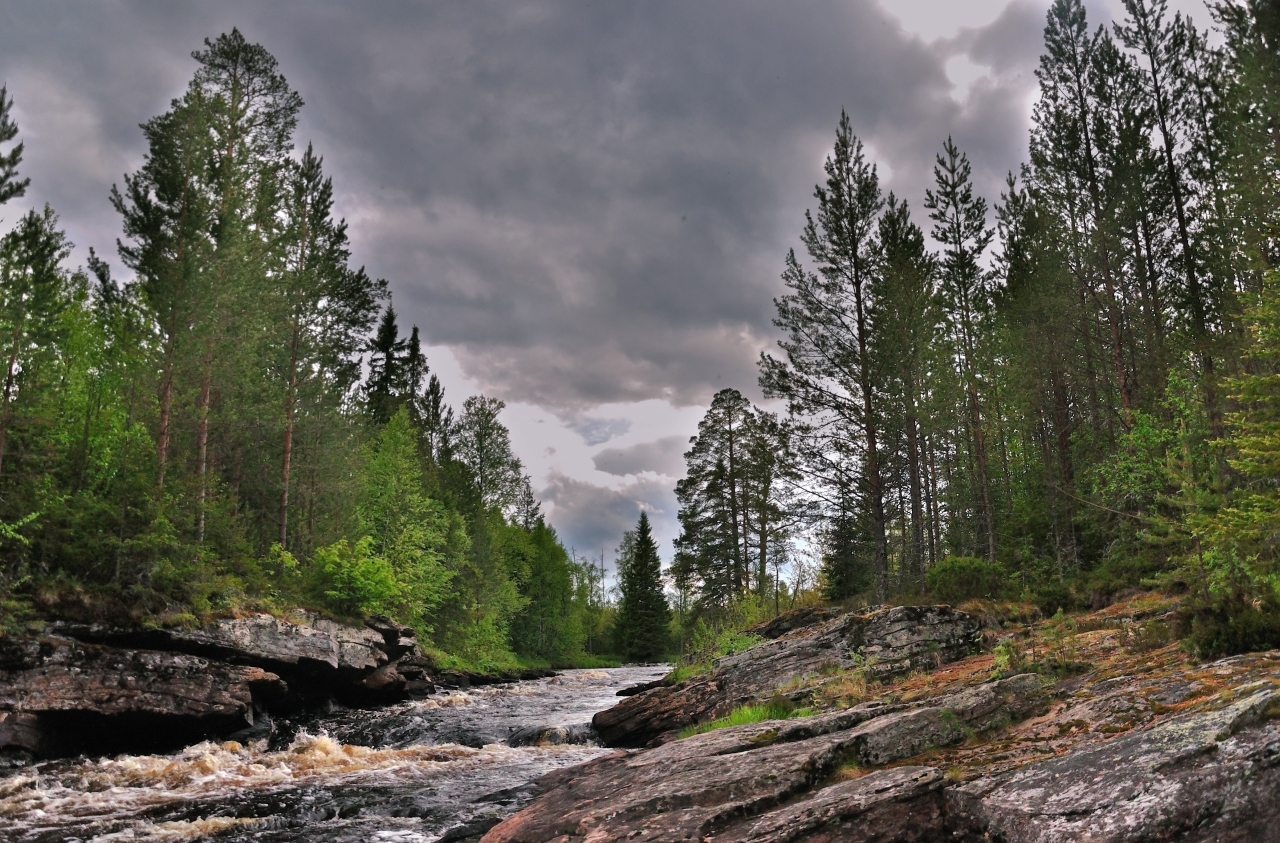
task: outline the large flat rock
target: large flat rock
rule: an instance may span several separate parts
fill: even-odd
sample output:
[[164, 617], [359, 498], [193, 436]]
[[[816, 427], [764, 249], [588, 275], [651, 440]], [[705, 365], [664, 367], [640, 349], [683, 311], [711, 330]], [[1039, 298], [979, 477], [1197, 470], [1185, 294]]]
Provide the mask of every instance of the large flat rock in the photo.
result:
[[[766, 722], [712, 731], [638, 752], [622, 752], [543, 779], [544, 796], [488, 833], [485, 843], [578, 843], [612, 840], [807, 840], [924, 840], [910, 835], [938, 828], [942, 818], [941, 773], [923, 768], [878, 771], [846, 783], [829, 784], [832, 774], [851, 760], [866, 766], [904, 760], [931, 747], [961, 742], [973, 731], [1032, 712], [1044, 691], [1036, 676], [1019, 676], [942, 697], [929, 705], [907, 706], [874, 702], [815, 716]], [[882, 823], [908, 836], [855, 836], [852, 830], [867, 822]]]
[[868, 677], [881, 679], [939, 665], [970, 655], [982, 645], [981, 629], [973, 617], [947, 606], [904, 606], [879, 610], [867, 614], [849, 613], [824, 622], [806, 625], [742, 652], [717, 660], [711, 673], [671, 687], [660, 687], [631, 696], [612, 708], [596, 715], [592, 723], [604, 743], [610, 746], [643, 746], [673, 731], [717, 716], [751, 700], [768, 696], [795, 680], [843, 670], [861, 669]]

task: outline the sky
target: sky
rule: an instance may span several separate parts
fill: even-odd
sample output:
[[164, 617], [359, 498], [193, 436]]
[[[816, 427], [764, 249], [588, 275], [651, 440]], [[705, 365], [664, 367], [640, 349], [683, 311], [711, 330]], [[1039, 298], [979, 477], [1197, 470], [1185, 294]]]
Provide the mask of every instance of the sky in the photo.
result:
[[[553, 526], [578, 554], [607, 556], [646, 508], [667, 558], [678, 529], [673, 485], [683, 472], [683, 453], [715, 391], [732, 386], [759, 403], [756, 362], [778, 339], [770, 320], [784, 257], [797, 240], [842, 109], [878, 166], [883, 184], [920, 212], [934, 157], [948, 135], [970, 156], [979, 191], [996, 202], [1006, 174], [1024, 160], [1047, 0], [647, 0], [640, 2], [554, 0], [423, 2], [300, 0], [195, 2], [0, 0], [0, 83], [7, 84], [26, 149], [27, 206], [53, 205], [83, 260], [90, 245], [127, 277], [114, 252], [121, 225], [107, 198], [111, 187], [140, 166], [146, 149], [138, 124], [165, 110], [193, 75], [192, 49], [234, 26], [269, 50], [306, 102], [295, 141], [314, 144], [335, 184], [337, 211], [349, 221], [355, 262], [389, 281], [402, 327], [420, 326], [428, 359], [453, 405], [478, 392], [505, 400], [504, 420]], [[1121, 0], [1085, 0], [1092, 26], [1123, 15]], [[1203, 27], [1210, 22], [1200, 0], [1170, 0]], [[25, 209], [15, 200], [1, 230]]]

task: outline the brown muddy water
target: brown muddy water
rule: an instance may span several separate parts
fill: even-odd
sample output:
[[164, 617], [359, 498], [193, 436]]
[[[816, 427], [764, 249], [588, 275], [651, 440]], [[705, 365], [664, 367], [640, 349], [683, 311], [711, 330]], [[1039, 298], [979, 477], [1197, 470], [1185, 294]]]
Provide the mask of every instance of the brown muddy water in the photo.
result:
[[593, 714], [617, 703], [616, 690], [662, 676], [666, 667], [630, 667], [617, 669], [568, 671], [549, 679], [434, 694], [426, 699], [375, 710], [344, 710], [279, 725], [275, 737], [247, 745], [205, 742], [169, 755], [128, 755], [42, 763], [0, 776], [0, 840], [10, 843], [103, 843], [119, 841], [229, 841], [261, 843], [418, 843], [470, 839], [532, 798], [531, 781], [552, 769], [581, 763], [607, 751], [593, 744], [511, 748], [504, 743], [512, 732], [530, 727], [567, 727], [588, 723]]

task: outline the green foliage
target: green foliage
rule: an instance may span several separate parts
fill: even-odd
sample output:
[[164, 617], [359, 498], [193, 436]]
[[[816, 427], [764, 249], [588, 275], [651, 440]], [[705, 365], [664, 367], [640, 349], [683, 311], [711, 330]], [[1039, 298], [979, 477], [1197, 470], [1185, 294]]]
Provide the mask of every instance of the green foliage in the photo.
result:
[[716, 659], [744, 651], [766, 640], [757, 635], [743, 631], [741, 624], [729, 624], [719, 627], [713, 626], [700, 617], [692, 628], [687, 650], [681, 662], [667, 677], [668, 682], [673, 684], [710, 671]]
[[312, 560], [319, 578], [319, 584], [331, 606], [339, 612], [349, 616], [380, 613], [394, 614], [404, 590], [397, 578], [394, 568], [387, 560], [372, 553], [373, 538], [366, 536], [351, 545], [344, 539], [332, 545], [317, 549]]
[[[294, 156], [293, 136], [302, 102], [269, 52], [232, 29], [196, 51], [193, 79], [166, 112], [144, 123], [145, 160], [110, 197], [124, 224], [119, 256], [134, 276], [121, 286], [91, 248], [87, 274], [65, 267], [72, 248], [51, 209], [29, 211], [0, 241], [0, 510], [0, 612], [7, 620], [38, 611], [125, 623], [198, 623], [235, 610], [284, 611], [298, 604], [344, 616], [381, 612], [413, 626], [445, 664], [478, 669], [514, 667], [513, 634], [527, 657], [567, 663], [579, 658], [588, 632], [598, 641], [611, 611], [544, 522], [500, 416], [502, 402], [476, 396], [456, 421], [424, 356], [416, 326], [405, 340], [385, 299], [388, 285], [351, 266], [346, 222], [334, 216], [334, 188], [313, 148]], [[0, 156], [0, 202], [22, 195], [20, 143]], [[0, 87], [0, 144], [16, 138], [7, 90]]]
[[807, 709], [797, 708], [795, 704], [785, 698], [776, 696], [765, 702], [744, 704], [723, 717], [704, 723], [693, 725], [682, 730], [678, 735], [682, 739], [720, 729], [762, 722], [770, 720], [783, 720], [795, 717], [805, 716], [810, 713]]
[[1008, 575], [998, 563], [972, 557], [948, 556], [928, 570], [926, 582], [930, 593], [939, 600], [955, 605], [970, 599], [993, 599], [999, 597], [1008, 585]]
[[646, 512], [641, 511], [635, 532], [626, 539], [618, 554], [618, 576], [621, 595], [614, 631], [618, 652], [630, 660], [649, 662], [665, 658], [669, 648], [668, 633], [671, 619], [669, 607], [662, 586], [661, 564]]
[[526, 536], [526, 572], [519, 586], [523, 597], [528, 601], [523, 610], [512, 620], [511, 639], [518, 655], [562, 663], [574, 658], [584, 648], [586, 615], [585, 595], [579, 593], [575, 583], [575, 571], [566, 551], [557, 539], [554, 531], [540, 519]]

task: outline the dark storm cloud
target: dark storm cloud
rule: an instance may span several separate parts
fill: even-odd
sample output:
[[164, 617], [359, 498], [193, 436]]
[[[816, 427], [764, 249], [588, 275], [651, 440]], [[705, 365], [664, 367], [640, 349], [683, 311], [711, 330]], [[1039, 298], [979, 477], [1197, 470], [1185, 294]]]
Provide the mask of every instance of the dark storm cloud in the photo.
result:
[[[911, 203], [919, 221], [933, 158], [948, 134], [969, 152], [980, 188], [991, 201], [1025, 154], [1026, 122], [1043, 19], [1043, 1], [1016, 0], [992, 24], [926, 44], [871, 0], [587, 2], [346, 3], [317, 0], [142, 3], [0, 0], [0, 82], [8, 82], [27, 145], [28, 204], [52, 202], [78, 246], [112, 256], [120, 222], [106, 200], [111, 185], [140, 164], [145, 150], [138, 124], [163, 111], [192, 76], [191, 49], [234, 26], [269, 49], [306, 101], [297, 142], [314, 141], [335, 181], [338, 209], [351, 222], [355, 259], [391, 282], [404, 324], [419, 324], [429, 345], [448, 346], [469, 377], [488, 394], [549, 409], [593, 447], [626, 432], [626, 419], [596, 418], [595, 406], [657, 398], [679, 405], [703, 405], [725, 385], [756, 397], [756, 358], [773, 344], [772, 305], [785, 252], [795, 244], [842, 107], [882, 168], [885, 184]], [[675, 533], [672, 491], [646, 481], [612, 491], [553, 472], [544, 493], [563, 537], [580, 548], [613, 547], [644, 504], [664, 539]], [[649, 470], [678, 476], [682, 436], [596, 454], [599, 470], [623, 476]], [[953, 89], [945, 70], [958, 56], [991, 71], [963, 94]], [[9, 222], [22, 211], [15, 202], [5, 208]]]
[[[992, 25], [928, 46], [870, 0], [801, 3], [742, 2], [358, 4], [304, 2], [192, 4], [46, 3], [0, 6], [0, 77], [10, 82], [28, 133], [32, 195], [54, 202], [79, 242], [109, 253], [118, 226], [105, 200], [109, 185], [140, 160], [143, 145], [136, 124], [161, 111], [191, 75], [190, 49], [234, 24], [272, 51], [307, 101], [298, 140], [315, 140], [337, 182], [341, 210], [351, 219], [358, 259], [391, 280], [403, 319], [420, 324], [431, 343], [449, 345], [482, 387], [504, 397], [578, 413], [600, 402], [663, 398], [678, 403], [702, 403], [720, 385], [753, 388], [757, 350], [770, 344], [771, 301], [785, 249], [793, 243], [842, 106], [892, 176], [889, 183], [918, 208], [933, 154], [949, 132], [971, 152], [983, 187], [993, 189], [1022, 156], [1025, 116], [1011, 91], [1035, 54], [1037, 5], [1016, 4]], [[997, 69], [997, 82], [978, 86], [964, 106], [952, 99], [943, 63], [957, 52]]]
[[635, 528], [641, 509], [649, 513], [654, 525], [655, 537], [663, 548], [663, 557], [669, 557], [670, 542], [675, 536], [674, 514], [676, 507], [674, 493], [666, 482], [639, 481], [617, 490], [606, 489], [553, 471], [546, 486], [538, 492], [543, 501], [552, 505], [551, 518], [565, 543], [581, 554], [591, 555], [603, 550], [610, 561], [623, 532]]
[[605, 448], [593, 456], [593, 463], [597, 470], [616, 476], [636, 475], [646, 470], [670, 477], [681, 477], [685, 472], [684, 453], [690, 444], [686, 436], [670, 436], [651, 442], [645, 442], [623, 448]]

